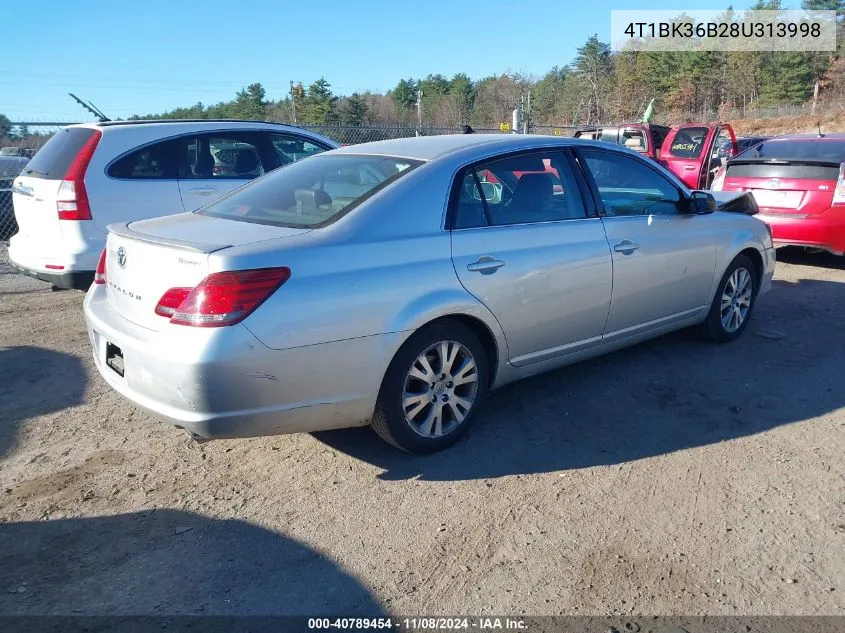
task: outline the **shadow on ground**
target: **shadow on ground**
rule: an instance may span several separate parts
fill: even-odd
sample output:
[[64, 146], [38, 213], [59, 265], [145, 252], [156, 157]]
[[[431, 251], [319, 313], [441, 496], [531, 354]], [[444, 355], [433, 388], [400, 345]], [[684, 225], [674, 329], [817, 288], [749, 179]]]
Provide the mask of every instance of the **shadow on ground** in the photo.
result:
[[8, 455], [16, 445], [20, 423], [27, 419], [59, 411], [82, 402], [87, 381], [87, 372], [82, 361], [75, 356], [43, 348], [30, 346], [0, 348], [0, 426], [0, 458]]
[[217, 520], [177, 510], [159, 510], [105, 517], [0, 524], [0, 563], [4, 584], [0, 589], [0, 615], [308, 615], [342, 614], [346, 616], [385, 615], [373, 596], [355, 578], [314, 550], [287, 537], [240, 520]]
[[747, 436], [826, 414], [845, 405], [845, 391], [841, 389], [845, 339], [842, 335], [842, 315], [845, 311], [845, 284], [804, 279], [796, 283], [776, 281], [771, 292], [761, 297], [755, 315], [743, 336], [732, 344], [716, 345], [701, 341], [690, 330], [674, 333], [660, 339], [507, 386], [491, 394], [469, 437], [450, 449], [432, 456], [414, 457], [399, 452], [380, 441], [368, 427], [316, 434], [319, 439], [333, 448], [384, 469], [383, 479], [460, 480], [546, 472], [621, 463]]
[[812, 252], [800, 247], [782, 247], [777, 250], [777, 258], [779, 262], [797, 265], [819, 267], [840, 270], [845, 270], [845, 256], [839, 256], [824, 252]]

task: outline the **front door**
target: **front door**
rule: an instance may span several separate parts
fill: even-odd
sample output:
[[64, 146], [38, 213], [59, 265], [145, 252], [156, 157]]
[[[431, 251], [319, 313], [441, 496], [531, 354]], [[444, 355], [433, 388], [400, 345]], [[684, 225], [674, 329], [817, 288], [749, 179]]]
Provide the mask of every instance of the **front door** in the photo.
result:
[[613, 296], [605, 333], [605, 342], [630, 336], [690, 317], [708, 305], [716, 264], [716, 241], [711, 216], [680, 213], [679, 204], [685, 193], [645, 160], [613, 152], [590, 149], [580, 149], [579, 160], [592, 179], [594, 188], [603, 208], [602, 218], [613, 257]]

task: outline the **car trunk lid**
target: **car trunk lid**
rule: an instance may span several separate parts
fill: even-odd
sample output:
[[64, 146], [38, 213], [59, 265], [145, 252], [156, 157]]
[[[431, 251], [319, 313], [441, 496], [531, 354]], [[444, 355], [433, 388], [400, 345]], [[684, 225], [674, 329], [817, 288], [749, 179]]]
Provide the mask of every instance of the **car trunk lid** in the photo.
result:
[[807, 215], [826, 210], [832, 205], [833, 197], [840, 171], [840, 163], [835, 161], [807, 159], [797, 160], [760, 160], [747, 159], [728, 162], [723, 187], [724, 191], [745, 191], [752, 192], [758, 204], [765, 212], [774, 214]]
[[119, 314], [136, 324], [158, 331], [168, 324], [168, 319], [155, 313], [156, 306], [165, 292], [172, 288], [195, 288], [210, 271], [209, 260], [210, 254], [229, 248], [267, 240], [293, 237], [308, 232], [308, 229], [296, 229], [255, 224], [188, 213], [125, 224], [110, 225], [106, 249], [106, 283], [109, 302]]

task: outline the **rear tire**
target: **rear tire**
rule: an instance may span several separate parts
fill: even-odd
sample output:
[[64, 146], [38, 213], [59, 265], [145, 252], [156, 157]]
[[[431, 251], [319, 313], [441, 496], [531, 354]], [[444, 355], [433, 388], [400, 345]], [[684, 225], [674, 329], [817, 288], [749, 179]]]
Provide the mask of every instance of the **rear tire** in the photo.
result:
[[700, 333], [708, 340], [718, 343], [726, 343], [737, 339], [747, 326], [751, 318], [758, 291], [758, 281], [755, 269], [750, 259], [744, 255], [738, 255], [730, 264], [719, 283], [707, 317], [700, 327]]
[[483, 346], [471, 329], [456, 320], [445, 319], [423, 327], [412, 335], [400, 348], [391, 362], [383, 380], [371, 425], [378, 435], [387, 442], [408, 453], [425, 454], [443, 450], [456, 442], [470, 429], [485, 398], [489, 382], [488, 360]]

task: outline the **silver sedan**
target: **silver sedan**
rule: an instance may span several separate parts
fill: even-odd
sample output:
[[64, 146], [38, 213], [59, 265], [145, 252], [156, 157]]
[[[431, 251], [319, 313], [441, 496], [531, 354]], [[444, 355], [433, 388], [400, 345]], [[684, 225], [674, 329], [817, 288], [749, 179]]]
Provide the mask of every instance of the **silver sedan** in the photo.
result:
[[145, 409], [200, 438], [226, 438], [322, 430], [371, 424], [383, 439], [409, 452], [431, 452], [452, 444], [472, 426], [489, 391], [516, 380], [693, 325], [716, 343], [735, 340], [747, 326], [757, 297], [770, 287], [776, 259], [768, 226], [752, 216], [756, 208], [750, 195], [719, 203], [707, 192], [691, 192], [670, 172], [626, 149], [600, 142], [523, 135], [458, 135], [385, 141], [336, 149], [277, 170], [193, 213], [112, 226], [96, 277], [83, 306], [97, 369], [113, 388]]

